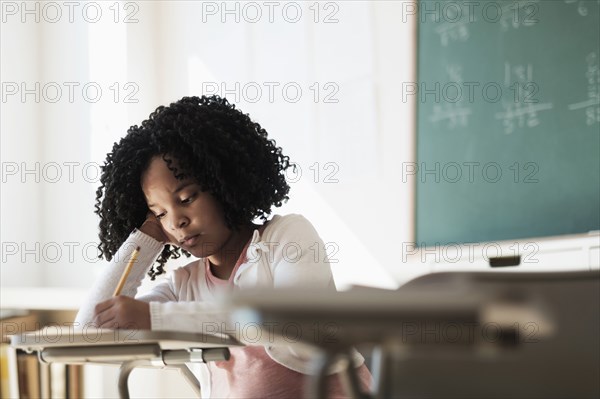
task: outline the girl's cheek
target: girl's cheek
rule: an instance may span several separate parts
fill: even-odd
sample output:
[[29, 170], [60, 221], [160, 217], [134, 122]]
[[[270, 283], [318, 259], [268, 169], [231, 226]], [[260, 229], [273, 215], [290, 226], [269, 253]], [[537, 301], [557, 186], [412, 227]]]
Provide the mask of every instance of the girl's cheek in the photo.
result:
[[[179, 246], [178, 240], [172, 235], [168, 233], [165, 232], [166, 235], [168, 239], [169, 243]], [[164, 229], [163, 230], [164, 232]]]

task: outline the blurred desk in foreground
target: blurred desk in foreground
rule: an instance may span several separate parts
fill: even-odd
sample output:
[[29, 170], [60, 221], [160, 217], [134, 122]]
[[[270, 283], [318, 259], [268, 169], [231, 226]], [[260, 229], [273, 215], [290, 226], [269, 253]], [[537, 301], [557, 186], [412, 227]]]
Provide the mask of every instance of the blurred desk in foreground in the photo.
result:
[[[600, 273], [593, 271], [554, 273], [440, 273], [423, 276], [394, 291], [360, 288], [338, 293], [289, 290], [262, 294], [241, 291], [228, 303], [236, 308], [233, 319], [247, 323], [258, 323], [285, 342], [290, 342], [289, 326], [293, 325], [300, 330], [294, 336], [298, 343], [320, 348], [321, 354], [314, 362], [314, 376], [307, 396], [325, 398], [325, 376], [334, 359], [341, 357], [347, 360], [347, 370], [343, 373], [346, 387], [355, 398], [425, 397], [430, 398], [468, 397], [475, 398], [531, 398], [598, 397], [600, 393], [598, 378], [600, 371], [599, 319]], [[373, 369], [374, 385], [371, 393], [361, 392], [349, 358], [352, 346], [371, 344], [375, 347]]]
[[131, 371], [136, 367], [144, 366], [159, 367], [176, 367], [181, 371], [186, 379], [200, 395], [200, 387], [196, 378], [184, 364], [187, 363], [229, 360], [229, 347], [242, 345], [226, 335], [209, 335], [169, 331], [129, 330], [114, 330], [85, 328], [79, 331], [68, 328], [51, 327], [37, 331], [11, 336], [11, 347], [28, 352], [37, 352], [40, 361], [47, 363], [83, 364], [90, 363], [121, 364], [118, 383], [120, 398], [130, 398], [127, 383]]

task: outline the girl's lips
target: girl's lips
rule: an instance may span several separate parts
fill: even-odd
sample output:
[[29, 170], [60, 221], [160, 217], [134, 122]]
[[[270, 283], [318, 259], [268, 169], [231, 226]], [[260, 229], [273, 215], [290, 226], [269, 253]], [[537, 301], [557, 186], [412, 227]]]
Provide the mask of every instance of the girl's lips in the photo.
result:
[[197, 235], [192, 236], [181, 243], [183, 244], [181, 245], [188, 247], [192, 246], [196, 243], [199, 236], [199, 234]]

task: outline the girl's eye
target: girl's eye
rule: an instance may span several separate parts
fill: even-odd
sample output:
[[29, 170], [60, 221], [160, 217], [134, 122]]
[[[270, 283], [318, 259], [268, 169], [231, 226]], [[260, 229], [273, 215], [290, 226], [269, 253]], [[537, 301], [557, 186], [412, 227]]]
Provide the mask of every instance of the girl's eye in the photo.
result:
[[160, 219], [164, 217], [165, 213], [160, 213], [162, 214], [155, 215], [156, 218], [160, 220]]
[[192, 202], [194, 198], [194, 195], [190, 195], [192, 196], [186, 198], [180, 201], [184, 204], [186, 204]]

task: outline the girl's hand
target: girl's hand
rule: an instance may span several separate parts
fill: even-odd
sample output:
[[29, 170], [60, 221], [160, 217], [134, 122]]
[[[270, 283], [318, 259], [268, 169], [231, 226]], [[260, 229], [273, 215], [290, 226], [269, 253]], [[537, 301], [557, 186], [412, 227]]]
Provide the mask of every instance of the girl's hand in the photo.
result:
[[120, 295], [100, 303], [94, 308], [94, 317], [93, 322], [99, 328], [124, 329], [150, 329], [151, 325], [150, 318], [150, 312], [149, 303], [137, 300], [130, 297]]
[[162, 226], [156, 217], [150, 212], [148, 212], [146, 219], [142, 225], [139, 230], [157, 240], [165, 243], [169, 241], [169, 240], [162, 227]]

